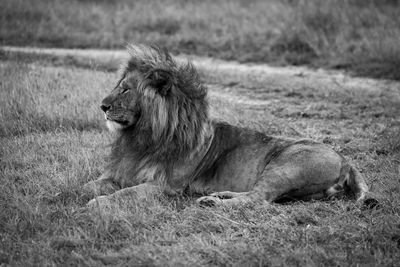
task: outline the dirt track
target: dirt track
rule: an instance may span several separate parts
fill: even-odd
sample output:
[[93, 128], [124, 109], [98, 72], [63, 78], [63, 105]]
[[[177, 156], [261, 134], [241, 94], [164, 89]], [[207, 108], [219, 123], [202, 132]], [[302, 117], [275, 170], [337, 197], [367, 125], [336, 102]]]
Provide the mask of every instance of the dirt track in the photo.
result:
[[[184, 60], [188, 57], [198, 67], [209, 71], [224, 72], [232, 74], [236, 74], [256, 76], [260, 76], [269, 79], [271, 83], [283, 86], [296, 88], [300, 85], [303, 86], [308, 84], [314, 87], [318, 86], [322, 89], [326, 87], [340, 87], [344, 89], [352, 89], [359, 90], [374, 91], [391, 88], [400, 89], [400, 82], [365, 78], [352, 77], [340, 71], [329, 71], [318, 69], [312, 69], [304, 67], [277, 67], [264, 64], [243, 64], [233, 61], [225, 61], [211, 58], [182, 55], [177, 58]], [[42, 54], [46, 55], [75, 57], [87, 59], [102, 63], [107, 62], [118, 63], [128, 56], [127, 52], [123, 50], [78, 49], [62, 49], [1, 46], [0, 50], [10, 52]]]

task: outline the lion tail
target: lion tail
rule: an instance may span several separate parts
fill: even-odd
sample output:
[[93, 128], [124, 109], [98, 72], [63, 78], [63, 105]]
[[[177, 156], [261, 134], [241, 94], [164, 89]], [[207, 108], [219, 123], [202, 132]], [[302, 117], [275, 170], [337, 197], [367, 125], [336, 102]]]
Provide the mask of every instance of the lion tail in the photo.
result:
[[367, 194], [369, 190], [367, 183], [366, 183], [363, 175], [356, 169], [352, 166], [350, 166], [349, 170], [346, 176], [346, 183], [349, 188], [354, 194], [356, 198], [357, 202], [363, 202], [366, 198]]

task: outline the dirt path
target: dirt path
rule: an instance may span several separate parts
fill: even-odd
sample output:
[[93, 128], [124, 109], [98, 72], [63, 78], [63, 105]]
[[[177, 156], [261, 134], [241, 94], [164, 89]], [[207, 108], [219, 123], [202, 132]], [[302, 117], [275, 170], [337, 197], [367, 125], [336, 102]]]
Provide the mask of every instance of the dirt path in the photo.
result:
[[[339, 87], [358, 90], [374, 91], [391, 88], [400, 89], [400, 82], [384, 80], [378, 80], [367, 78], [352, 77], [340, 71], [330, 71], [318, 69], [312, 69], [304, 67], [296, 67], [292, 66], [286, 67], [281, 67], [271, 66], [264, 64], [243, 64], [233, 61], [225, 61], [211, 58], [181, 55], [176, 57], [183, 60], [188, 58], [199, 68], [210, 72], [227, 73], [231, 75], [249, 75], [253, 77], [266, 78], [273, 83], [288, 86], [293, 85], [294, 88], [298, 87], [297, 83], [301, 80], [300, 84], [312, 84], [313, 86], [330, 87]], [[125, 50], [76, 49], [42, 48], [1, 46], [0, 50], [19, 53], [30, 53], [57, 56], [65, 56], [82, 58], [96, 61], [97, 62], [111, 62], [116, 65], [129, 55]]]

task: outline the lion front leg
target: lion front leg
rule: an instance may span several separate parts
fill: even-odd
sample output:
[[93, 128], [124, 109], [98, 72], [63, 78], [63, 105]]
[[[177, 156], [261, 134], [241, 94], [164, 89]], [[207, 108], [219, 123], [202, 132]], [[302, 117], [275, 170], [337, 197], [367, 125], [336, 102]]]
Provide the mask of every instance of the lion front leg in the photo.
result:
[[201, 197], [196, 200], [197, 203], [202, 206], [217, 206], [221, 205], [228, 206], [234, 206], [240, 204], [257, 201], [258, 200], [262, 200], [264, 196], [262, 196], [256, 192], [240, 192], [225, 191], [221, 192], [216, 192], [211, 194], [207, 196]]
[[90, 199], [96, 196], [107, 195], [111, 194], [120, 189], [121, 189], [118, 183], [115, 182], [113, 178], [109, 176], [106, 173], [102, 175], [96, 180], [86, 183], [83, 187], [83, 191], [85, 196], [86, 196]]
[[139, 185], [122, 189], [117, 191], [111, 195], [101, 196], [95, 198], [89, 201], [87, 205], [89, 208], [104, 207], [109, 206], [112, 204], [122, 204], [120, 205], [131, 203], [137, 201], [146, 200], [152, 198], [156, 194], [160, 193], [160, 189], [158, 186], [148, 183], [144, 183]]

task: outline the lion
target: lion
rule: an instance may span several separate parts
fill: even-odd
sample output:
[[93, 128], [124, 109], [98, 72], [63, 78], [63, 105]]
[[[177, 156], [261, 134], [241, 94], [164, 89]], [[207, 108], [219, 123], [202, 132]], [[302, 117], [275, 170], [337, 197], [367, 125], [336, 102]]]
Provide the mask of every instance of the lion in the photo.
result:
[[196, 201], [201, 205], [209, 206], [224, 205], [232, 206], [237, 204], [261, 201], [278, 202], [286, 199], [293, 200], [329, 199], [336, 196], [347, 195], [353, 196], [359, 202], [365, 200], [368, 187], [362, 175], [342, 156], [326, 145], [309, 140], [293, 140], [273, 137], [251, 129], [234, 126], [223, 122], [210, 119], [206, 88], [193, 64], [189, 62], [178, 61], [166, 50], [156, 46], [138, 45], [129, 45], [128, 50], [130, 57], [123, 66], [120, 78], [111, 93], [102, 100], [101, 108], [104, 113], [108, 128], [117, 135], [111, 149], [110, 161], [100, 178], [85, 185], [84, 190], [95, 196], [88, 205], [101, 205], [112, 202], [141, 200], [162, 192], [171, 195], [183, 194], [202, 195]]

